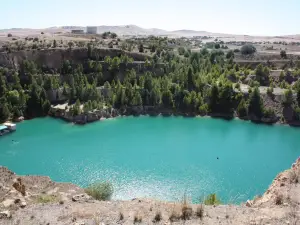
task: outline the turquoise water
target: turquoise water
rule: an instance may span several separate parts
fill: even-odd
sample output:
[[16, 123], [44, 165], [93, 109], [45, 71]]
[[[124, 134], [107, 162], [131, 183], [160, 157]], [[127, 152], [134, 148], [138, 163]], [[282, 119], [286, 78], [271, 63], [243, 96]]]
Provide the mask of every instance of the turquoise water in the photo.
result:
[[113, 198], [118, 199], [131, 199], [137, 197], [147, 197], [164, 200], [180, 200], [185, 193], [195, 201], [201, 196], [216, 192], [224, 202], [238, 203], [263, 193], [268, 187], [277, 173], [290, 167], [300, 154], [300, 129], [284, 126], [275, 126], [259, 125], [237, 120], [229, 121], [208, 118], [154, 117], [127, 117], [98, 122], [84, 126], [77, 126], [50, 118], [36, 119], [17, 124], [17, 132], [0, 138], [0, 164], [5, 166], [19, 174], [25, 175], [30, 174], [50, 176], [54, 181], [72, 182], [84, 187], [95, 181], [112, 181], [115, 191]]

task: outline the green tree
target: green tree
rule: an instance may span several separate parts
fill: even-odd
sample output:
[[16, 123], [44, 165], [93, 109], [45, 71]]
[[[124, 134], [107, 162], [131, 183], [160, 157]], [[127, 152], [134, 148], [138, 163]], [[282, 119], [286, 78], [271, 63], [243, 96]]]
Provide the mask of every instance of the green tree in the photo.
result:
[[219, 94], [219, 90], [217, 85], [215, 84], [214, 84], [211, 89], [210, 91], [209, 98], [209, 108], [211, 112], [217, 112], [218, 110]]
[[297, 91], [297, 101], [299, 108], [300, 106], [300, 88], [298, 88]]
[[150, 104], [154, 106], [160, 105], [161, 101], [161, 93], [159, 89], [157, 88], [153, 88], [150, 93]]
[[131, 101], [131, 105], [134, 106], [141, 106], [143, 102], [142, 101], [141, 95], [139, 91], [135, 89], [133, 93], [133, 96]]
[[139, 50], [139, 52], [143, 53], [144, 52], [144, 48], [143, 44], [139, 44], [138, 48]]
[[50, 109], [51, 105], [49, 100], [45, 100], [43, 103], [42, 107], [44, 115], [47, 115]]
[[237, 108], [237, 113], [239, 117], [246, 117], [248, 114], [247, 110], [247, 106], [246, 102], [244, 98], [243, 97], [239, 104]]
[[194, 89], [195, 88], [194, 81], [194, 76], [191, 66], [188, 70], [187, 77], [187, 87], [189, 91], [190, 89], [190, 91]]
[[286, 51], [285, 50], [281, 50], [280, 53], [281, 58], [286, 59], [287, 57]]
[[68, 42], [68, 45], [71, 50], [72, 46], [73, 48], [74, 46], [75, 45], [73, 41], [69, 41], [71, 42]]
[[291, 89], [287, 89], [284, 93], [284, 99], [283, 103], [288, 106], [292, 105], [293, 101], [293, 93]]
[[167, 90], [163, 92], [162, 95], [162, 101], [163, 105], [167, 108], [172, 108], [173, 106], [173, 96], [170, 90]]
[[241, 48], [241, 50], [240, 50], [243, 55], [250, 55], [255, 53], [256, 51], [256, 49], [253, 45], [249, 44], [245, 44], [247, 45], [243, 45]]
[[72, 112], [73, 116], [76, 116], [81, 114], [81, 104], [79, 100], [80, 99], [77, 99], [75, 104], [74, 104], [72, 108]]
[[179, 47], [178, 50], [179, 55], [184, 55], [185, 51], [185, 48], [183, 47]]
[[249, 98], [250, 99], [248, 109], [248, 113], [253, 115], [260, 119], [263, 115], [263, 106], [262, 99], [261, 99], [259, 90], [256, 86], [253, 91], [250, 95]]
[[230, 50], [226, 53], [226, 57], [227, 59], [234, 58], [234, 52], [231, 50]]
[[9, 91], [7, 94], [7, 100], [13, 105], [17, 105], [19, 102], [19, 92], [16, 90], [12, 90], [14, 91]]
[[8, 118], [9, 120], [10, 114], [10, 113], [7, 103], [1, 103], [0, 108], [0, 121], [2, 122], [7, 120]]
[[57, 47], [57, 43], [55, 39], [53, 41], [53, 48], [56, 48]]

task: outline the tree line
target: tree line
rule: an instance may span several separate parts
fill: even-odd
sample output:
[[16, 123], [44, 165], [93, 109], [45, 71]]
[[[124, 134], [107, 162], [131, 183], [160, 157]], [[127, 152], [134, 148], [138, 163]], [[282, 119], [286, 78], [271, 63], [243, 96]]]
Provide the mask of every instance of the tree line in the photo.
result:
[[[241, 92], [237, 84], [235, 88], [230, 78], [238, 77], [242, 74], [249, 74], [249, 69], [238, 65], [234, 63], [232, 52], [226, 54], [221, 50], [210, 51], [203, 49], [199, 52], [189, 52], [185, 55], [177, 54], [173, 51], [163, 51], [155, 54], [147, 63], [155, 69], [156, 63], [164, 63], [167, 72], [162, 76], [158, 76], [154, 73], [148, 72], [139, 75], [134, 69], [125, 71], [123, 77], [115, 76], [119, 71], [120, 62], [132, 62], [133, 60], [127, 56], [113, 57], [115, 58], [106, 57], [104, 61], [109, 65], [109, 78], [104, 79], [102, 66], [100, 61], [86, 59], [82, 64], [76, 64], [71, 61], [62, 61], [59, 73], [55, 75], [44, 74], [43, 68], [39, 67], [33, 62], [24, 60], [19, 69], [15, 70], [0, 67], [0, 117], [1, 121], [22, 116], [30, 118], [47, 115], [51, 105], [47, 92], [55, 90], [58, 96], [64, 96], [72, 106], [70, 110], [74, 115], [82, 113], [80, 105], [84, 104], [83, 111], [87, 112], [94, 109], [100, 109], [105, 106], [119, 109], [138, 106], [154, 106], [160, 109], [167, 109], [174, 112], [180, 112], [190, 114], [219, 114], [232, 116], [236, 113], [242, 117], [253, 115], [258, 118], [274, 116], [273, 109], [265, 109], [258, 88], [254, 87], [248, 95]], [[257, 80], [261, 85], [268, 81], [268, 67], [258, 66], [256, 73]]]

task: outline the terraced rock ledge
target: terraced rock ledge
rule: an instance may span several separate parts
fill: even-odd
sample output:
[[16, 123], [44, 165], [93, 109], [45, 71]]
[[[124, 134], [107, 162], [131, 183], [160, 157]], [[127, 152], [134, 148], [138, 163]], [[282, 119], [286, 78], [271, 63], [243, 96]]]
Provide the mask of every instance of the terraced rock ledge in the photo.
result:
[[274, 180], [268, 189], [263, 195], [239, 205], [226, 205], [210, 206], [198, 204], [190, 204], [187, 202], [165, 202], [148, 199], [134, 199], [127, 201], [98, 201], [93, 199], [85, 193], [83, 189], [73, 184], [67, 183], [58, 183], [51, 181], [50, 177], [36, 176], [19, 176], [4, 167], [0, 167], [0, 224], [16, 225], [43, 224], [56, 225], [75, 224], [79, 225], [118, 224], [233, 224], [287, 224], [296, 225], [300, 224], [300, 157], [292, 166], [291, 168], [279, 174]]

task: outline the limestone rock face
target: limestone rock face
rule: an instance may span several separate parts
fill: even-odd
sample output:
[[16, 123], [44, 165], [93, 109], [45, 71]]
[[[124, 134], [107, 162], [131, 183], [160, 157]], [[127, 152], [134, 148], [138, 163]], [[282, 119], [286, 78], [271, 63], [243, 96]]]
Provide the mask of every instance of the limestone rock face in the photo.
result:
[[91, 197], [86, 194], [77, 194], [79, 195], [75, 195], [72, 197], [72, 201], [77, 202], [85, 202], [91, 199]]
[[5, 211], [0, 212], [0, 219], [11, 218], [11, 212], [7, 210]]

